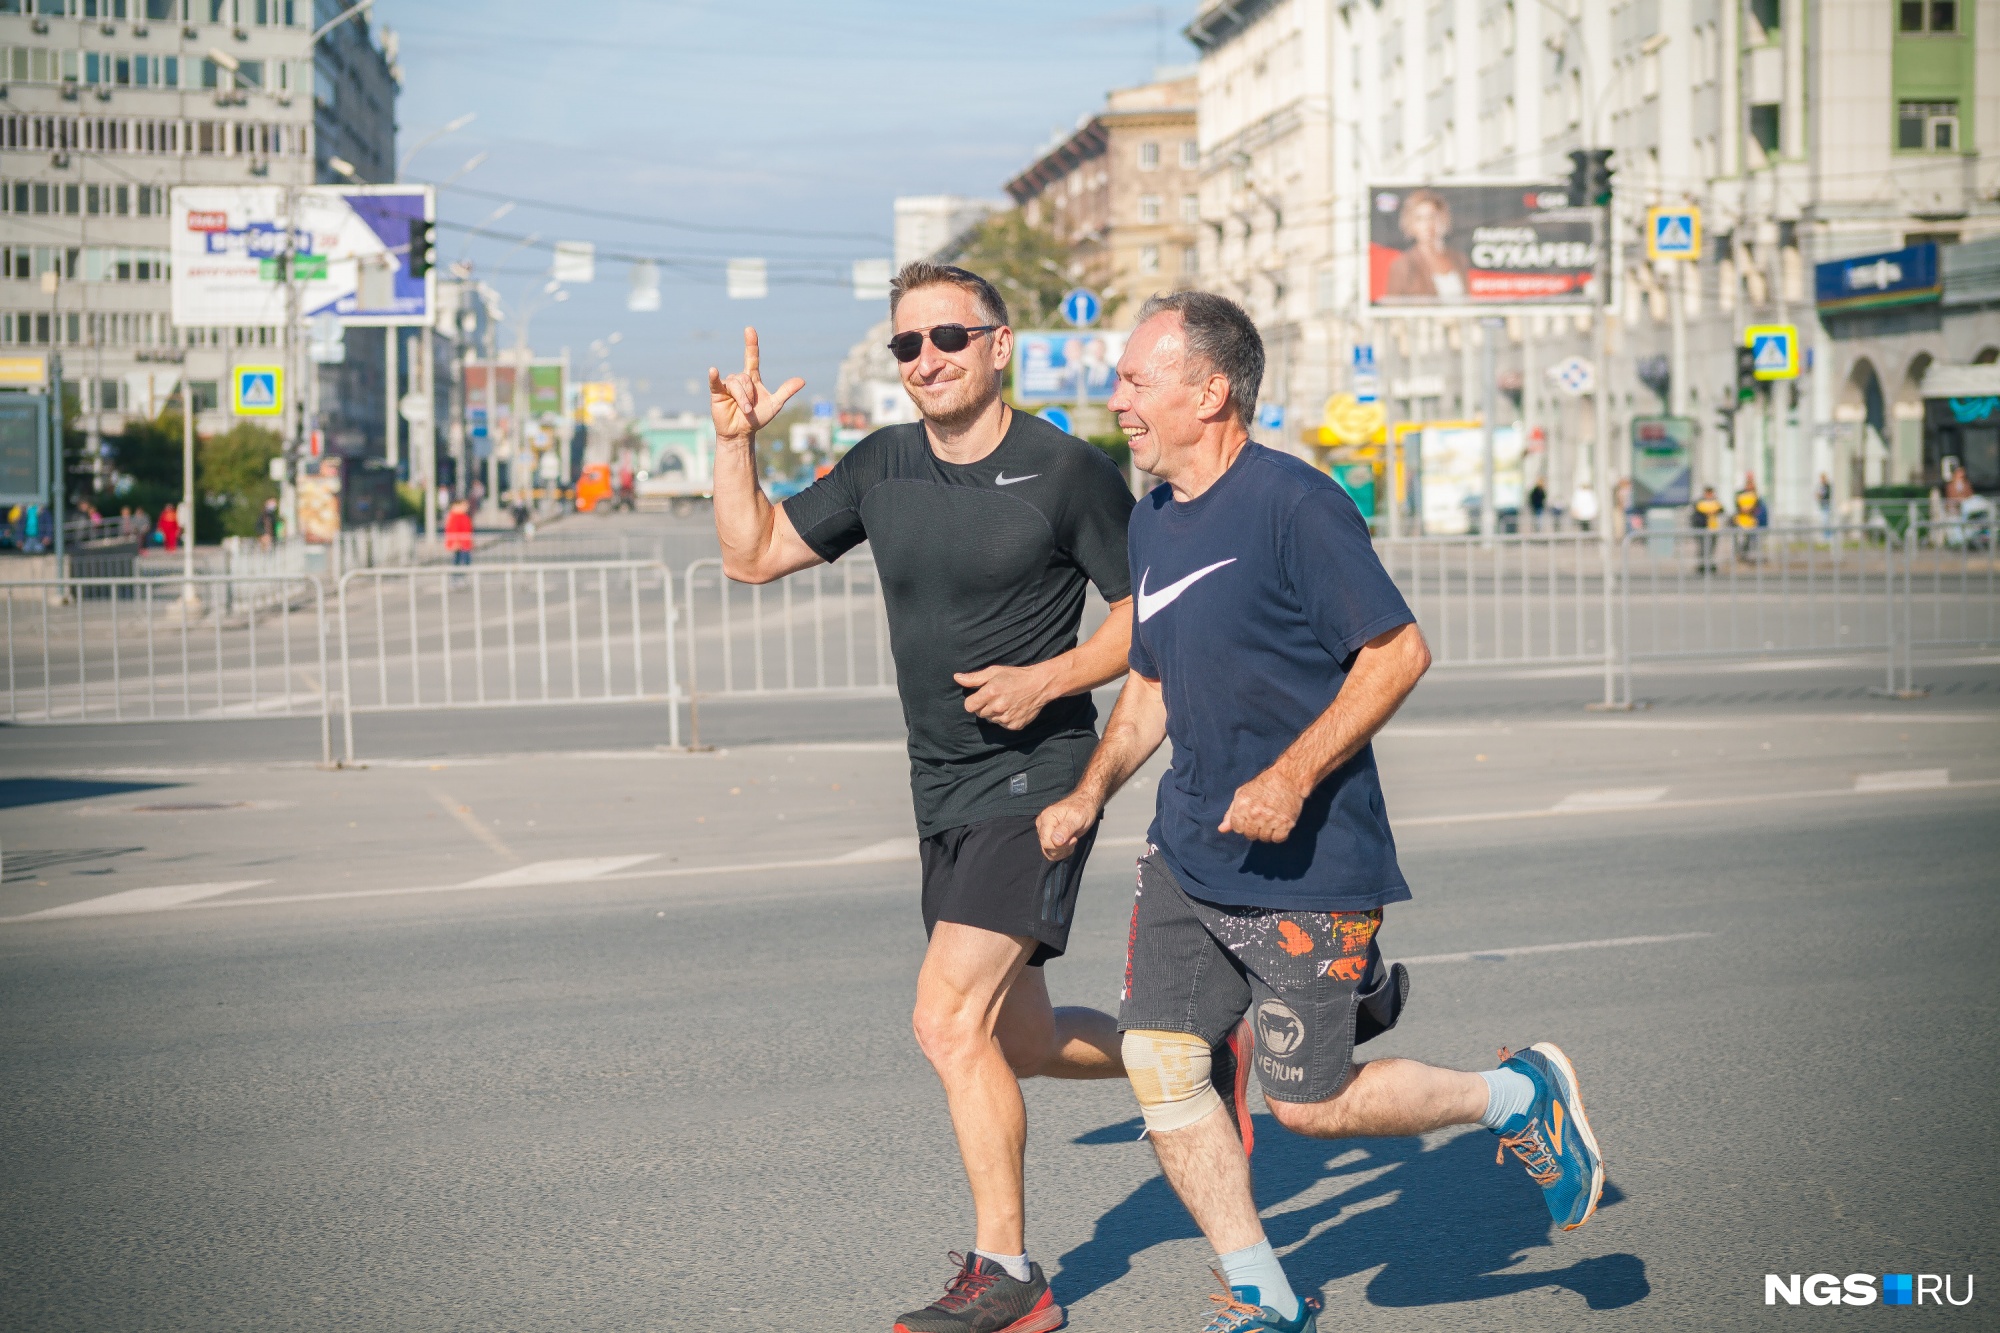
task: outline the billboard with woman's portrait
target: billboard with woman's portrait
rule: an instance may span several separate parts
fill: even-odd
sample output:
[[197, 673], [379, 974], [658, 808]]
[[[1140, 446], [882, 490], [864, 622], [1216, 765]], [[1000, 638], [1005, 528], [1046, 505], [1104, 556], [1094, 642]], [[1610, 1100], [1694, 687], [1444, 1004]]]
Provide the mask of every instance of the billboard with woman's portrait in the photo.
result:
[[1376, 307], [1471, 307], [1505, 305], [1578, 305], [1588, 303], [1597, 258], [1589, 222], [1564, 215], [1568, 200], [1561, 185], [1519, 184], [1377, 186], [1370, 189], [1369, 302]]

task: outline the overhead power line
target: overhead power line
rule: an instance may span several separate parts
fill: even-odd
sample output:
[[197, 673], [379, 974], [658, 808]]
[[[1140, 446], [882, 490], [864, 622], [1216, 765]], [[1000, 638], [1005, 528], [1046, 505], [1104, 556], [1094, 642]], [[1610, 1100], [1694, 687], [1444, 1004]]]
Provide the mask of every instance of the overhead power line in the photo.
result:
[[452, 184], [453, 191], [464, 195], [559, 213], [717, 235], [753, 235], [797, 239], [855, 240], [887, 245], [889, 237], [874, 233], [775, 228], [750, 225], [705, 224], [653, 215], [641, 215], [534, 199]]

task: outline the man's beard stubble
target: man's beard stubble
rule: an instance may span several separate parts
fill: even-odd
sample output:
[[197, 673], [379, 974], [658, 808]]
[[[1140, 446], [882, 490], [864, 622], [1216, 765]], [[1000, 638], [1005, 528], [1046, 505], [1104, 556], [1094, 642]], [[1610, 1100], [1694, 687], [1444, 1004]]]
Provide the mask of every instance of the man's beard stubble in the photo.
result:
[[959, 389], [957, 393], [950, 394], [946, 403], [935, 408], [917, 403], [920, 414], [926, 422], [948, 431], [957, 431], [970, 425], [987, 409], [998, 395], [998, 376], [985, 386], [986, 392], [981, 392], [969, 375], [938, 386]]

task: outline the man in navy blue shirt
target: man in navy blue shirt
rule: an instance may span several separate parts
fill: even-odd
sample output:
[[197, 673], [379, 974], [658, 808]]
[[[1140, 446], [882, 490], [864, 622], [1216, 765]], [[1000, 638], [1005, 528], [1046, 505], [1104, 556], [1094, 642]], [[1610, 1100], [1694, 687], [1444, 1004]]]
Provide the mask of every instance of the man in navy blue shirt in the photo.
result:
[[1128, 681], [1080, 784], [1037, 822], [1045, 856], [1064, 859], [1093, 831], [1106, 800], [1171, 736], [1174, 765], [1162, 780], [1134, 907], [1119, 1020], [1125, 1064], [1163, 1170], [1217, 1252], [1230, 1290], [1211, 1330], [1301, 1333], [1316, 1328], [1313, 1306], [1296, 1296], [1261, 1229], [1239, 1132], [1211, 1081], [1212, 1049], [1249, 1014], [1258, 1078], [1278, 1123], [1312, 1137], [1403, 1136], [1470, 1122], [1492, 1128], [1528, 1167], [1558, 1224], [1573, 1229], [1591, 1216], [1602, 1188], [1603, 1166], [1566, 1056], [1543, 1042], [1483, 1073], [1456, 1072], [1398, 1058], [1356, 1063], [1352, 1047], [1394, 1025], [1408, 992], [1407, 970], [1385, 966], [1375, 939], [1385, 906], [1412, 896], [1398, 864], [1370, 742], [1427, 670], [1431, 657], [1412, 614], [1375, 555], [1358, 509], [1335, 482], [1303, 462], [1248, 439], [1265, 358], [1254, 324], [1232, 301], [1185, 291], [1149, 301], [1119, 363], [1119, 387], [1110, 401], [1139, 466], [1164, 480], [1134, 511], [1128, 534], [1134, 620]]

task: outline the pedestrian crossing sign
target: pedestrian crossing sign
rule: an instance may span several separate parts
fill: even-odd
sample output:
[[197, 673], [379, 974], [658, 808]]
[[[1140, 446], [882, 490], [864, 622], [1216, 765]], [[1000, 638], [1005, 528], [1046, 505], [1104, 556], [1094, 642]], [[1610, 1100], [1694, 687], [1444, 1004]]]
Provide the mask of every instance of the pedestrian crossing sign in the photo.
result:
[[1752, 326], [1745, 329], [1743, 345], [1751, 350], [1755, 378], [1761, 380], [1796, 379], [1799, 373], [1797, 328], [1794, 324]]
[[1646, 232], [1649, 259], [1698, 260], [1701, 252], [1701, 221], [1699, 208], [1691, 206], [1656, 206], [1648, 209]]
[[266, 365], [262, 366], [238, 366], [234, 368], [232, 378], [234, 415], [242, 416], [280, 416], [283, 410], [283, 388], [284, 372], [281, 366]]

